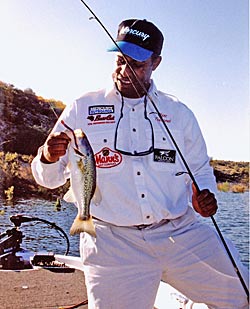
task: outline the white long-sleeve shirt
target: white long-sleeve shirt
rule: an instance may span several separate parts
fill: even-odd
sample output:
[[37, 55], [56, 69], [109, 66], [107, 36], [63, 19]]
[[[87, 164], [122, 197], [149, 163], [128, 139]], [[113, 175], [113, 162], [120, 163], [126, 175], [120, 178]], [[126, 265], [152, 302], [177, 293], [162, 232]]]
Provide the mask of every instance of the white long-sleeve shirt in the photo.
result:
[[[95, 155], [97, 174], [97, 185], [101, 193], [102, 199], [99, 205], [91, 204], [91, 214], [100, 219], [117, 225], [126, 226], [155, 223], [165, 219], [172, 219], [177, 218], [185, 214], [191, 199], [191, 181], [187, 172], [177, 176], [178, 172], [186, 172], [186, 169], [177, 151], [149, 99], [144, 102], [144, 98], [136, 99], [123, 98], [114, 86], [110, 91], [102, 90], [84, 95], [66, 108], [52, 131], [57, 132], [66, 130], [60, 122], [61, 118], [73, 129], [82, 129], [88, 137]], [[215, 193], [216, 189], [215, 177], [210, 166], [205, 143], [196, 119], [191, 111], [182, 103], [175, 98], [157, 90], [152, 80], [149, 93], [160, 112], [163, 119], [173, 136], [201, 190], [206, 188]], [[39, 153], [32, 162], [32, 172], [38, 184], [49, 188], [53, 188], [63, 185], [69, 177], [67, 169], [67, 154], [54, 164], [45, 164], [40, 161]], [[117, 136], [117, 148], [126, 152], [143, 151], [149, 149], [154, 138], [154, 151], [150, 154], [142, 156], [135, 156], [125, 155], [116, 150], [114, 145], [115, 135]], [[122, 99], [125, 104], [122, 109]]]

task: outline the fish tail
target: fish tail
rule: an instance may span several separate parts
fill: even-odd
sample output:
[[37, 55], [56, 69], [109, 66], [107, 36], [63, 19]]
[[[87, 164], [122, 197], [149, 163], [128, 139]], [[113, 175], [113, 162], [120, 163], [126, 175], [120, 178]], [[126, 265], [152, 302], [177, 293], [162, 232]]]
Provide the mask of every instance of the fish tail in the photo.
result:
[[80, 234], [81, 232], [85, 232], [89, 234], [94, 237], [96, 237], [95, 227], [93, 223], [91, 215], [90, 218], [87, 220], [83, 220], [78, 217], [80, 216], [77, 216], [74, 221], [70, 229], [70, 235]]

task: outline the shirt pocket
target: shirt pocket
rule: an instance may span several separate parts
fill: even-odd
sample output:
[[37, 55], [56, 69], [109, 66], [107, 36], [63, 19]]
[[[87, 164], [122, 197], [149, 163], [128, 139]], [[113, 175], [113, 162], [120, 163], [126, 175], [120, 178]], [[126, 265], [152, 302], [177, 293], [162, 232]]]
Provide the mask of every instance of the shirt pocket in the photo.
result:
[[[160, 172], [168, 172], [173, 175], [177, 174], [186, 170], [181, 158], [178, 152], [176, 147], [172, 141], [168, 133], [162, 130], [158, 129], [159, 130], [154, 130], [154, 151], [149, 157], [149, 164], [153, 170]], [[176, 130], [171, 130], [171, 134], [183, 155], [184, 149], [184, 141], [183, 132]], [[148, 133], [147, 136], [151, 136]]]

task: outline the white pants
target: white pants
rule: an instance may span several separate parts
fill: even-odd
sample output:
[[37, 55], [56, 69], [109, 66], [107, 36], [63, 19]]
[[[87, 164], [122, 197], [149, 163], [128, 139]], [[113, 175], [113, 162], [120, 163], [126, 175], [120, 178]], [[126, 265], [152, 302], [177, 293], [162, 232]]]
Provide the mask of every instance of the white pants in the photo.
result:
[[[186, 296], [195, 302], [205, 303], [209, 308], [230, 309], [248, 309], [246, 294], [241, 284], [229, 258], [217, 235], [213, 229], [202, 223], [198, 222], [191, 207], [185, 216], [153, 228], [148, 228], [140, 230], [134, 227], [119, 227], [95, 220], [97, 239], [85, 233], [81, 235], [80, 246], [81, 255], [83, 260], [89, 303], [89, 309], [152, 309], [159, 284], [161, 279], [167, 282]], [[246, 282], [247, 272], [235, 255], [235, 248], [229, 247]]]

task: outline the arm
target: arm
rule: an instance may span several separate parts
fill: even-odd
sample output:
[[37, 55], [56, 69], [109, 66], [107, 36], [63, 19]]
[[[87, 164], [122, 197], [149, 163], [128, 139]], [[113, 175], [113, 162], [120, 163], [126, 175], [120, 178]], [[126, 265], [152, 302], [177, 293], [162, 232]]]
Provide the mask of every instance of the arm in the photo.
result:
[[215, 197], [217, 187], [212, 167], [210, 166], [209, 159], [205, 142], [197, 121], [193, 114], [192, 120], [187, 124], [185, 132], [188, 132], [186, 140], [187, 159], [189, 163], [192, 172], [200, 190], [199, 193], [193, 183], [192, 185], [192, 201], [193, 207], [200, 215], [204, 217], [208, 217], [214, 215], [218, 208], [217, 201]]
[[48, 137], [43, 146], [39, 148], [37, 156], [33, 160], [31, 165], [32, 173], [37, 183], [42, 186], [53, 189], [65, 184], [69, 177], [69, 173], [67, 167], [68, 162], [67, 153], [67, 149], [70, 138], [63, 132], [65, 129], [61, 123], [61, 119], [63, 119], [74, 129], [75, 117], [75, 110], [73, 105], [67, 107], [53, 129], [51, 134]]

